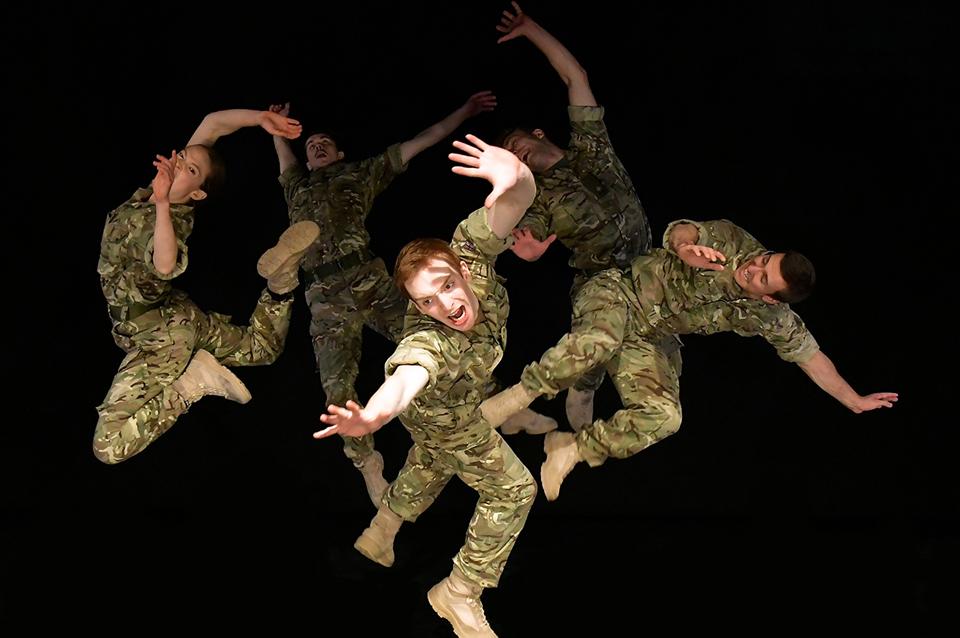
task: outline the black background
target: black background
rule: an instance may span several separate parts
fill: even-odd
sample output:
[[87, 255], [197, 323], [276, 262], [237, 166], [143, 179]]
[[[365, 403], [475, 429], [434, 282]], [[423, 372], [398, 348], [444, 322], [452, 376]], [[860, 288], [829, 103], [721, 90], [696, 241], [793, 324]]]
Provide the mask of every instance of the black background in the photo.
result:
[[[628, 460], [574, 469], [555, 503], [539, 495], [498, 588], [483, 595], [488, 616], [501, 636], [638, 633], [661, 625], [682, 634], [697, 628], [766, 634], [907, 622], [919, 634], [949, 606], [957, 562], [957, 486], [947, 414], [954, 340], [946, 274], [929, 256], [950, 250], [953, 206], [939, 196], [948, 179], [946, 140], [955, 114], [945, 98], [955, 71], [946, 55], [947, 20], [922, 6], [839, 8], [830, 3], [722, 6], [706, 3], [631, 6], [592, 1], [578, 10], [540, 1], [523, 8], [562, 41], [586, 68], [616, 149], [632, 176], [658, 241], [667, 222], [679, 217], [732, 219], [771, 248], [799, 248], [818, 265], [819, 291], [797, 309], [845, 378], [860, 392], [899, 391], [896, 408], [854, 416], [759, 340], [726, 335], [684, 338], [683, 425], [678, 434]], [[89, 452], [96, 411], [123, 354], [113, 345], [95, 270], [103, 216], [152, 179], [152, 155], [181, 148], [206, 112], [290, 100], [306, 131], [333, 130], [350, 160], [370, 156], [434, 123], [478, 90], [494, 89], [501, 106], [458, 130], [490, 137], [510, 122], [540, 126], [562, 146], [567, 138], [565, 87], [542, 55], [526, 40], [495, 45], [499, 2], [376, 4], [354, 2], [306, 9], [273, 5], [217, 12], [179, 5], [132, 9], [53, 9], [10, 18], [7, 61], [16, 88], [10, 131], [23, 146], [10, 173], [25, 197], [8, 211], [11, 281], [6, 298], [12, 389], [4, 432], [2, 612], [9, 626], [60, 624], [110, 631], [154, 628], [236, 630], [269, 623], [276, 634], [450, 636], [424, 599], [427, 588], [448, 573], [474, 505], [475, 494], [455, 480], [422, 519], [399, 533], [395, 567], [385, 570], [358, 555], [351, 546], [374, 512], [337, 440], [312, 441], [323, 399], [307, 334], [308, 312], [299, 296], [285, 353], [274, 366], [237, 370], [255, 397], [246, 407], [215, 399], [201, 401], [146, 452], [115, 467], [100, 465]], [[259, 129], [246, 129], [218, 142], [229, 166], [226, 192], [197, 213], [188, 272], [176, 282], [203, 307], [246, 320], [262, 287], [254, 263], [287, 224], [271, 139]], [[451, 174], [448, 139], [421, 154], [378, 200], [368, 220], [375, 250], [390, 265], [402, 244], [418, 236], [448, 237], [459, 220], [483, 201], [487, 184]], [[557, 243], [539, 263], [526, 264], [508, 252], [497, 264], [512, 296], [509, 346], [497, 375], [508, 383], [564, 333], [569, 319], [567, 252]], [[367, 331], [358, 390], [365, 399], [376, 389], [391, 345]], [[376, 435], [391, 478], [401, 466], [410, 438], [397, 421]], [[541, 439], [519, 435], [509, 442], [536, 476], [544, 456]], [[598, 417], [617, 410], [619, 400], [608, 381], [597, 397]], [[562, 397], [533, 406], [564, 423]]]

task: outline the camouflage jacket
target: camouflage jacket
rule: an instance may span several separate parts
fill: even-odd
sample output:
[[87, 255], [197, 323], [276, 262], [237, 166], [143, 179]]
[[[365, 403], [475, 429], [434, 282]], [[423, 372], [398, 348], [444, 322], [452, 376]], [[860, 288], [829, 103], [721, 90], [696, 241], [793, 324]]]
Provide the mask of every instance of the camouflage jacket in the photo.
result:
[[325, 263], [333, 261], [358, 250], [368, 248], [370, 237], [364, 223], [376, 198], [406, 166], [401, 160], [399, 144], [394, 144], [380, 155], [357, 162], [348, 163], [339, 161], [329, 166], [310, 171], [297, 162], [281, 174], [279, 178], [288, 207], [291, 224], [306, 220], [314, 221], [320, 228], [320, 235], [303, 263], [303, 269], [308, 272]]
[[174, 269], [168, 274], [161, 274], [153, 265], [154, 229], [156, 218], [155, 204], [148, 202], [152, 192], [151, 187], [137, 190], [131, 198], [108, 214], [103, 232], [98, 267], [102, 289], [108, 305], [121, 310], [134, 305], [154, 306], [162, 302], [172, 289], [171, 280], [180, 275], [186, 270], [188, 262], [187, 240], [193, 228], [193, 206], [186, 204], [170, 204], [170, 213], [178, 245], [178, 255]]
[[474, 212], [456, 228], [451, 247], [467, 264], [472, 276], [470, 285], [478, 297], [481, 315], [474, 327], [468, 332], [457, 331], [420, 312], [411, 302], [408, 306], [404, 337], [384, 367], [388, 376], [400, 365], [420, 365], [428, 372], [429, 382], [401, 415], [401, 420], [413, 433], [447, 441], [454, 439], [465, 445], [476, 435], [461, 427], [477, 423], [479, 416], [479, 405], [489, 391], [493, 371], [502, 358], [506, 342], [506, 324], [509, 311], [508, 293], [493, 269], [496, 256], [508, 248], [513, 238], [502, 240], [493, 233], [486, 221], [486, 209], [482, 208]]
[[563, 158], [544, 173], [535, 175], [538, 191], [534, 202], [518, 226], [529, 229], [540, 241], [552, 233], [573, 253], [569, 263], [573, 267], [589, 273], [612, 267], [627, 268], [633, 258], [648, 251], [652, 242], [649, 224], [628, 173], [614, 152], [603, 119], [604, 107], [568, 106], [571, 128], [570, 145]]
[[[679, 334], [708, 334], [731, 331], [742, 336], [761, 336], [772, 345], [783, 360], [799, 363], [807, 361], [819, 350], [819, 346], [799, 316], [785, 303], [772, 305], [759, 300], [744, 298], [742, 290], [733, 277], [735, 269], [765, 251], [764, 247], [747, 232], [727, 220], [697, 222], [678, 220], [668, 225], [663, 238], [664, 247], [634, 260], [630, 274], [633, 302], [640, 308], [641, 329]], [[668, 237], [673, 228], [680, 223], [696, 225], [700, 235], [697, 243], [717, 249], [727, 257], [724, 271], [690, 268], [669, 249]]]

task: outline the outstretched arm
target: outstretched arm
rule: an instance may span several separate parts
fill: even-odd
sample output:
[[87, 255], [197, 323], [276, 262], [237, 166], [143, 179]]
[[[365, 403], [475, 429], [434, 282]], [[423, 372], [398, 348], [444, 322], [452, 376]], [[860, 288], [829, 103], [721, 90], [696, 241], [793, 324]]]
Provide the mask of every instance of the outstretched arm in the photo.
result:
[[302, 127], [298, 121], [269, 111], [260, 111], [244, 109], [233, 109], [210, 113], [205, 117], [188, 142], [188, 146], [198, 144], [211, 147], [219, 138], [245, 127], [260, 126], [273, 135], [280, 135], [292, 139], [296, 138], [302, 133]]
[[514, 12], [504, 9], [501, 24], [496, 27], [498, 31], [505, 34], [498, 39], [498, 44], [523, 36], [532, 42], [546, 57], [568, 88], [569, 104], [575, 106], [598, 106], [590, 86], [586, 72], [573, 55], [553, 36], [523, 12], [515, 0], [512, 4]]
[[[274, 134], [273, 138], [275, 149], [278, 157], [280, 172], [282, 174], [289, 168], [298, 163], [297, 159], [285, 136]], [[290, 105], [288, 101], [287, 103], [271, 105], [268, 110], [283, 117], [289, 116]]]
[[418, 365], [400, 365], [385, 381], [371, 397], [366, 407], [361, 407], [353, 401], [347, 401], [344, 407], [333, 405], [328, 406], [328, 413], [320, 416], [321, 421], [330, 426], [313, 434], [314, 438], [318, 439], [337, 434], [345, 436], [358, 437], [375, 432], [403, 411], [430, 380], [426, 369]]
[[417, 134], [414, 138], [400, 144], [401, 158], [404, 164], [426, 149], [434, 145], [452, 133], [464, 121], [480, 113], [493, 110], [496, 105], [496, 96], [490, 91], [483, 91], [473, 95], [460, 107], [443, 119]]
[[494, 187], [483, 204], [487, 210], [487, 222], [494, 234], [501, 239], [507, 238], [533, 200], [536, 194], [536, 186], [530, 169], [513, 154], [502, 148], [487, 144], [476, 136], [468, 134], [466, 138], [472, 145], [454, 140], [453, 145], [466, 154], [451, 153], [448, 158], [463, 165], [452, 167], [453, 172], [461, 175], [486, 179]]
[[808, 362], [798, 364], [801, 369], [823, 390], [854, 412], [859, 413], [883, 407], [891, 408], [898, 399], [898, 393], [883, 392], [862, 396], [855, 391], [838, 372], [832, 362], [822, 351], [818, 351]]

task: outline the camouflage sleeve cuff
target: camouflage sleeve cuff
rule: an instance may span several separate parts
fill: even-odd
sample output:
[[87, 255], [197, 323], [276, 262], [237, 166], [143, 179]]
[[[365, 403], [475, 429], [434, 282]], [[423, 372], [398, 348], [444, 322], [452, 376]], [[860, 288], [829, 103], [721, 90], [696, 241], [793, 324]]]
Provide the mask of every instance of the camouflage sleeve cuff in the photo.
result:
[[603, 120], [605, 112], [604, 107], [600, 106], [580, 106], [568, 105], [568, 114], [570, 122], [595, 122]]
[[426, 370], [429, 378], [424, 390], [433, 390], [443, 369], [441, 364], [443, 360], [439, 350], [439, 345], [435, 343], [433, 348], [428, 348], [424, 341], [432, 341], [425, 333], [415, 333], [403, 339], [396, 349], [394, 353], [386, 362], [384, 367], [385, 375], [390, 377], [400, 365], [418, 365]]
[[162, 280], [171, 280], [182, 274], [186, 270], [188, 263], [188, 258], [187, 245], [182, 241], [178, 239], [177, 244], [178, 249], [177, 260], [173, 270], [169, 273], [165, 274], [158, 271], [154, 265], [153, 257], [154, 255], [154, 237], [150, 237], [144, 255], [144, 262], [153, 275]]
[[676, 255], [671, 246], [669, 240], [671, 234], [674, 228], [680, 225], [687, 224], [695, 226], [698, 230], [699, 236], [696, 243], [700, 245], [707, 245], [707, 242], [710, 241], [710, 235], [706, 226], [702, 223], [686, 219], [680, 219], [669, 223], [664, 232], [662, 242], [663, 248], [672, 254]]
[[467, 219], [461, 222], [456, 229], [451, 246], [458, 255], [467, 260], [479, 258], [484, 258], [492, 262], [500, 254], [508, 249], [514, 243], [512, 234], [504, 239], [499, 238], [490, 228], [487, 218], [487, 208], [481, 207], [469, 215]]
[[282, 186], [287, 187], [295, 184], [307, 176], [307, 170], [298, 162], [296, 162], [290, 166], [279, 175], [278, 180]]
[[778, 351], [778, 355], [782, 360], [793, 363], [800, 364], [808, 362], [820, 349], [819, 345], [811, 333], [807, 331], [798, 347], [788, 350]]
[[398, 174], [404, 172], [407, 168], [408, 164], [403, 162], [401, 154], [401, 143], [396, 143], [387, 148], [386, 153], [387, 161], [390, 168], [393, 173]]
[[538, 241], [544, 241], [549, 234], [549, 230], [543, 216], [532, 210], [528, 210], [516, 227], [526, 229], [530, 231]]

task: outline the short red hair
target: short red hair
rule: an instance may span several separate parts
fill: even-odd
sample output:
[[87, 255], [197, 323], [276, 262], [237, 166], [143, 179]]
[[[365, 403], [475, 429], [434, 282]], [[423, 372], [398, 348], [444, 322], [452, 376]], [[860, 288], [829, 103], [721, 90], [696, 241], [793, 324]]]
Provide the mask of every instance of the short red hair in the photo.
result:
[[403, 294], [410, 298], [405, 284], [410, 279], [431, 259], [436, 258], [446, 263], [459, 272], [461, 259], [451, 248], [448, 242], [438, 239], [430, 238], [413, 240], [403, 247], [397, 257], [394, 269], [394, 281]]

